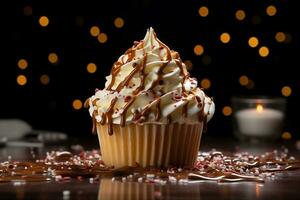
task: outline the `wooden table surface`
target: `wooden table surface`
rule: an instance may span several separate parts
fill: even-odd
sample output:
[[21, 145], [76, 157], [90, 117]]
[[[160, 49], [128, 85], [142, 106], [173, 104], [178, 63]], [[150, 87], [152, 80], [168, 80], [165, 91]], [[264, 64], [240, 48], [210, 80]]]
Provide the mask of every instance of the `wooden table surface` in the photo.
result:
[[[102, 199], [109, 199], [113, 200], [132, 199], [142, 200], [147, 199], [243, 199], [268, 199], [272, 200], [279, 199], [299, 199], [300, 191], [300, 170], [279, 172], [274, 179], [266, 180], [265, 183], [244, 182], [234, 183], [221, 183], [206, 181], [189, 184], [170, 184], [162, 185], [146, 183], [120, 182], [117, 181], [113, 182], [109, 179], [102, 179], [96, 183], [90, 183], [89, 180], [64, 182], [37, 182], [27, 183], [23, 185], [15, 185], [12, 183], [0, 183], [0, 199]], [[275, 148], [280, 148], [283, 143], [269, 144], [242, 144], [236, 141], [219, 138], [202, 140], [201, 150], [205, 151], [214, 148], [221, 151], [248, 151], [253, 153], [257, 153], [271, 150]], [[6, 160], [9, 155], [15, 160], [26, 160], [31, 159], [30, 148], [26, 147], [2, 147], [0, 150], [0, 161]], [[62, 145], [49, 146], [33, 149], [37, 155], [44, 155], [46, 151], [53, 150], [68, 150], [71, 145], [61, 144]], [[292, 155], [299, 159], [300, 157], [300, 151], [295, 148], [294, 141], [284, 145], [288, 146]], [[86, 143], [85, 147], [92, 148], [97, 148], [97, 140], [85, 141], [77, 139], [72, 142], [74, 144], [79, 141]]]

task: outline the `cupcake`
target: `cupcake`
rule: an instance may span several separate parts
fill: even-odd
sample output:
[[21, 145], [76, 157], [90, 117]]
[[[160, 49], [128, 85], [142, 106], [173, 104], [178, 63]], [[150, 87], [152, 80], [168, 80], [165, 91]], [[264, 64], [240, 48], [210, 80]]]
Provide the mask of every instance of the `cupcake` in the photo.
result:
[[211, 98], [207, 97], [204, 93], [197, 85], [197, 80], [191, 77], [177, 52], [172, 50], [158, 39], [153, 29], [149, 28], [143, 40], [134, 42], [134, 45], [130, 48], [113, 64], [110, 75], [106, 77], [105, 89], [101, 90], [97, 89], [94, 95], [87, 100], [90, 114], [93, 120], [93, 129], [98, 135], [102, 157], [102, 159], [106, 165], [115, 167], [132, 166], [142, 166], [167, 167], [171, 166], [182, 167], [192, 167], [195, 162], [199, 148], [203, 128], [213, 115], [215, 107]]

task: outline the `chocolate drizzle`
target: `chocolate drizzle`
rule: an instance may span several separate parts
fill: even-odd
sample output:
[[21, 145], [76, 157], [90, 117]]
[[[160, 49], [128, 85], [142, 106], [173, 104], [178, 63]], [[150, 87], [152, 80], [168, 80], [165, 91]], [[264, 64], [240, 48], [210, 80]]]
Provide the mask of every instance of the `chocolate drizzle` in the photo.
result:
[[95, 134], [96, 134], [96, 123], [97, 123], [94, 115], [96, 114], [93, 114], [92, 121], [92, 125], [93, 123], [92, 128], [92, 133]]
[[113, 125], [112, 118], [113, 110], [114, 106], [117, 101], [117, 97], [116, 97], [114, 98], [113, 98], [111, 102], [109, 107], [106, 112], [103, 116], [103, 118], [106, 118], [106, 120], [108, 127], [108, 134], [111, 135], [113, 134]]
[[161, 116], [161, 112], [160, 103], [161, 102], [160, 98], [158, 98], [156, 104], [156, 110], [155, 117], [155, 121], [159, 121]]
[[121, 62], [117, 61], [117, 63], [116, 61], [112, 67], [111, 72], [111, 81], [109, 85], [107, 86], [107, 90], [111, 90], [115, 82], [116, 75], [118, 74], [121, 68], [122, 64]]
[[[152, 81], [147, 89], [154, 97], [157, 102], [154, 109], [150, 106], [146, 106], [138, 109], [138, 113], [133, 113], [133, 123], [140, 123], [148, 119], [150, 111], [155, 111], [155, 121], [161, 121], [161, 100], [160, 101], [161, 95], [165, 92], [161, 88], [164, 84], [163, 76], [165, 72], [164, 70], [173, 60], [179, 68], [181, 79], [180, 83], [181, 85], [180, 98], [187, 101], [182, 108], [183, 117], [188, 118], [188, 108], [189, 102], [187, 98], [191, 92], [197, 98], [198, 107], [200, 108], [199, 113], [199, 121], [206, 123], [204, 111], [204, 102], [201, 102], [201, 98], [192, 91], [187, 91], [184, 85], [185, 81], [189, 78], [189, 74], [186, 69], [178, 53], [172, 50], [157, 38], [156, 34], [151, 28], [147, 34], [150, 39], [150, 46], [148, 46], [147, 39], [135, 42], [133, 46], [126, 51], [112, 67], [111, 74], [111, 79], [106, 89], [115, 92], [120, 93], [121, 90], [126, 87], [131, 88], [135, 87], [134, 83], [130, 85], [131, 81], [136, 74], [138, 74], [140, 79], [140, 83], [130, 95], [131, 99], [125, 103], [123, 112], [120, 113], [120, 125], [125, 127], [126, 121], [126, 114], [128, 110], [137, 98], [136, 98], [141, 92], [145, 92], [145, 80], [147, 77], [145, 70], [147, 62], [148, 52], [144, 49], [151, 48], [157, 48], [160, 60], [159, 68], [158, 70], [156, 79]], [[109, 127], [109, 134], [113, 134], [112, 121], [112, 115], [114, 112], [114, 105], [119, 99], [125, 97], [121, 95], [114, 99], [106, 113], [98, 113], [95, 109], [93, 118], [100, 114], [101, 118], [100, 124], [103, 125], [107, 123]], [[120, 75], [123, 66], [128, 64], [132, 66], [132, 70], [122, 81], [116, 84], [116, 77]], [[142, 57], [135, 60], [137, 54], [137, 50], [143, 51]], [[171, 122], [171, 117], [170, 115], [166, 121]], [[94, 120], [94, 131], [96, 126], [95, 124], [96, 120]], [[90, 104], [97, 105], [94, 101]], [[156, 41], [155, 45], [152, 41]]]
[[144, 89], [144, 84], [145, 76], [144, 71], [147, 60], [147, 54], [144, 53], [144, 57], [141, 64], [140, 63], [141, 78], [141, 82], [140, 84], [133, 93], [135, 95], [137, 95], [140, 91]]
[[189, 102], [188, 100], [182, 108], [182, 113], [185, 118], [188, 116], [188, 106]]
[[180, 69], [180, 73], [182, 77], [183, 77], [181, 81], [182, 87], [182, 92], [185, 93], [186, 91], [184, 85], [184, 83], [187, 77], [188, 77], [186, 73], [185, 75], [185, 72], [183, 68], [182, 61], [178, 60], [175, 60], [176, 64], [178, 65]]
[[135, 97], [132, 97], [130, 101], [124, 106], [124, 109], [121, 115], [121, 123], [120, 121], [121, 126], [125, 126], [126, 115], [128, 108], [132, 105], [135, 100]]

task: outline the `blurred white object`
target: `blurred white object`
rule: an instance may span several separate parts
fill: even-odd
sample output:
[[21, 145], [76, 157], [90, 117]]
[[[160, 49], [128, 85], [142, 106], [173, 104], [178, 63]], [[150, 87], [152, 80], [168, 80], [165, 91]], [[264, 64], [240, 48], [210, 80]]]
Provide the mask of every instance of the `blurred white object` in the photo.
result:
[[68, 139], [68, 138], [67, 134], [60, 132], [44, 130], [33, 130], [32, 134], [33, 133], [37, 134], [37, 139], [38, 141], [47, 143], [58, 142], [63, 141]]
[[22, 120], [18, 119], [0, 119], [0, 138], [7, 138], [8, 140], [12, 140], [19, 139], [23, 137], [28, 133], [32, 131], [32, 127], [26, 122]]

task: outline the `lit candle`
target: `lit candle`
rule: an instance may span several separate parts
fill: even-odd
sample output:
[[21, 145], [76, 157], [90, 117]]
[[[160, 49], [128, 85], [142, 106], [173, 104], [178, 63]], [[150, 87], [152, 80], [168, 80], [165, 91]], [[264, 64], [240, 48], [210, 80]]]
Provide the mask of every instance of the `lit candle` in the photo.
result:
[[245, 135], [250, 136], [260, 137], [269, 136], [280, 131], [282, 126], [284, 115], [282, 111], [270, 108], [264, 108], [262, 104], [258, 104], [257, 103], [256, 108], [242, 109], [235, 113], [238, 127], [240, 132]]

